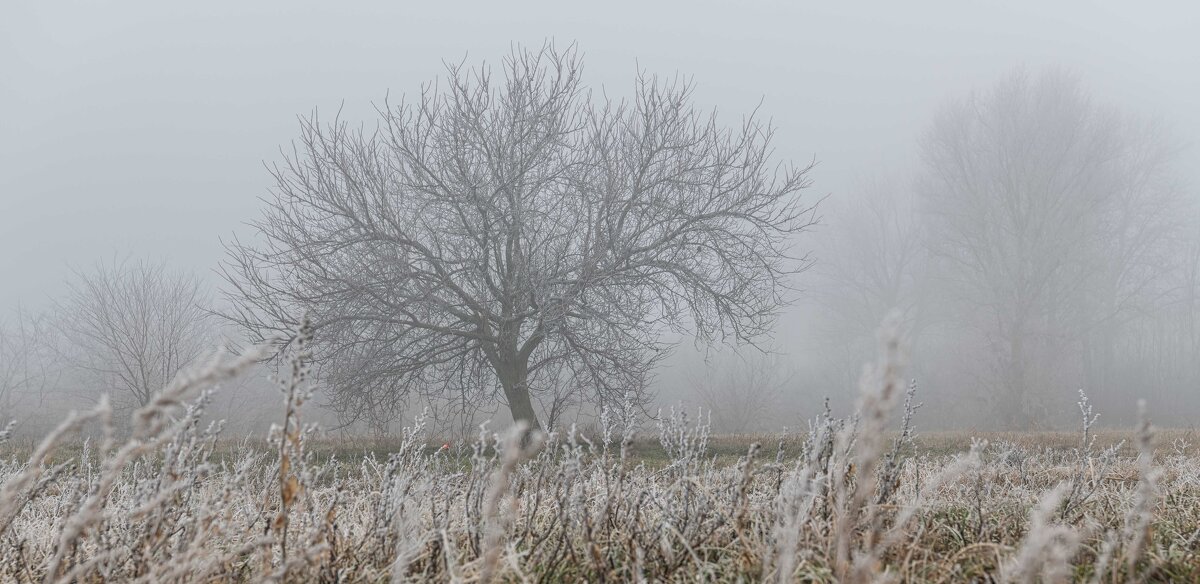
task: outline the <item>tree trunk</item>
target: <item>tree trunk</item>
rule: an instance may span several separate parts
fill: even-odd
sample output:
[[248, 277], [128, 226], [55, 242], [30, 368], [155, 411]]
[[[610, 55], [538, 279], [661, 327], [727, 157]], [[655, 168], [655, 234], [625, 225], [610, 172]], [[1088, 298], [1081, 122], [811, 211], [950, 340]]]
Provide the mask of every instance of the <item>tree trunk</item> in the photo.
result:
[[1029, 430], [1028, 408], [1026, 392], [1028, 380], [1027, 371], [1028, 365], [1025, 354], [1023, 339], [1019, 332], [1010, 336], [1009, 343], [1009, 357], [1007, 381], [1007, 394], [1001, 405], [1001, 410], [1008, 430]]
[[540, 430], [541, 427], [531, 401], [527, 379], [527, 372], [525, 364], [509, 364], [498, 371], [501, 384], [506, 396], [514, 422], [525, 422], [528, 431]]

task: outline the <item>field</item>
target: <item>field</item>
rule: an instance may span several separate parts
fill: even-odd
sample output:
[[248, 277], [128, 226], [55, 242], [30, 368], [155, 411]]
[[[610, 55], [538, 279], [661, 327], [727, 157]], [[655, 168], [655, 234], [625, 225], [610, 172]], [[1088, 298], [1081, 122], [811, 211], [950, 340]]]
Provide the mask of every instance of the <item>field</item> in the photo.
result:
[[[911, 423], [915, 407], [887, 367], [864, 385], [859, 413], [848, 419], [820, 416], [801, 435], [711, 436], [704, 422], [671, 411], [652, 422], [638, 422], [631, 411], [611, 412], [593, 433], [482, 432], [476, 444], [443, 445], [416, 426], [387, 442], [326, 439], [301, 423], [306, 392], [302, 366], [284, 383], [279, 422], [264, 442], [221, 438], [218, 425], [203, 425], [204, 387], [244, 369], [251, 357], [211, 365], [173, 383], [118, 431], [105, 404], [71, 418], [42, 442], [9, 441], [0, 464], [0, 580], [27, 582], [210, 582], [219, 581], [338, 582], [910, 581], [915, 582], [1200, 581], [1200, 461], [1189, 430], [1154, 431], [1148, 424], [1134, 430], [1097, 432], [1084, 400], [1079, 433], [914, 434]], [[91, 423], [109, 432], [91, 441], [78, 438]]]

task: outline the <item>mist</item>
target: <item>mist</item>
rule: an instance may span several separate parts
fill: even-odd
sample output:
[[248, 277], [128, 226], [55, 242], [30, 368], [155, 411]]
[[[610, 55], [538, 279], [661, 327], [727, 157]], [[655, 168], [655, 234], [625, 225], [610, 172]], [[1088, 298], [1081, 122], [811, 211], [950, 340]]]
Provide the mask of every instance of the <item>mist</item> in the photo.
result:
[[[752, 112], [773, 126], [770, 159], [809, 169], [797, 194], [816, 222], [788, 235], [804, 267], [789, 277], [787, 299], [770, 331], [747, 343], [736, 335], [697, 340], [690, 329], [664, 332], [679, 344], [647, 373], [644, 409], [710, 410], [716, 432], [737, 433], [795, 429], [827, 408], [849, 412], [862, 368], [877, 352], [879, 326], [890, 321], [905, 337], [907, 373], [919, 390], [922, 428], [1057, 429], [1075, 423], [1082, 390], [1112, 426], [1132, 424], [1139, 398], [1159, 424], [1189, 428], [1200, 413], [1200, 184], [1200, 77], [1199, 7], [1182, 3], [1144, 7], [1121, 3], [879, 3], [871, 7], [768, 2], [734, 8], [720, 3], [612, 3], [588, 9], [533, 2], [521, 6], [365, 3], [348, 6], [270, 2], [173, 6], [142, 1], [110, 6], [80, 3], [27, 3], [7, 7], [0, 28], [0, 367], [0, 408], [30, 433], [41, 432], [65, 411], [112, 393], [122, 407], [133, 408], [202, 348], [164, 342], [183, 329], [163, 326], [140, 340], [172, 349], [146, 357], [158, 367], [133, 379], [112, 365], [99, 298], [141, 299], [128, 312], [161, 324], [145, 306], [203, 307], [180, 317], [190, 341], [235, 345], [256, 339], [227, 317], [238, 291], [229, 284], [230, 241], [265, 246], [260, 222], [280, 181], [271, 171], [298, 150], [304, 119], [340, 120], [352, 128], [376, 128], [380, 108], [419, 96], [423, 85], [445, 78], [447, 65], [499, 65], [516, 47], [575, 46], [590, 95], [630, 100], [639, 73], [691, 81], [691, 102], [732, 128]], [[428, 407], [447, 433], [468, 434], [484, 419], [509, 422], [506, 400], [490, 385], [467, 410], [451, 396], [367, 397], [387, 411], [337, 408], [338, 396], [318, 395], [314, 418], [347, 432], [391, 433]], [[218, 391], [212, 411], [236, 432], [259, 428], [279, 399], [264, 366], [255, 379]], [[601, 404], [585, 391], [562, 399], [555, 425], [594, 423]], [[534, 406], [544, 423], [554, 399]]]

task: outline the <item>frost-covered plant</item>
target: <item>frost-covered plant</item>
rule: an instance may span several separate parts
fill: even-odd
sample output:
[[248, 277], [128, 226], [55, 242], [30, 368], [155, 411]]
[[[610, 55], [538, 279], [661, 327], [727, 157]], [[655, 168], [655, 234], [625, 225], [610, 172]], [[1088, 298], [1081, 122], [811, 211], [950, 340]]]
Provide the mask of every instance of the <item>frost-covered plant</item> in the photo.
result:
[[75, 438], [89, 423], [111, 428], [107, 404], [70, 417], [25, 456], [0, 458], [0, 581], [42, 582], [641, 581], [1053, 581], [1075, 578], [1106, 582], [1200, 578], [1195, 550], [1200, 538], [1200, 460], [1186, 447], [1155, 461], [1146, 422], [1137, 433], [1137, 458], [1115, 448], [1095, 449], [1094, 413], [1086, 412], [1085, 441], [1066, 452], [1017, 440], [978, 441], [956, 453], [923, 452], [912, 442], [913, 388], [909, 383], [898, 434], [891, 421], [906, 387], [899, 374], [899, 345], [886, 335], [881, 363], [864, 378], [860, 409], [841, 419], [827, 410], [798, 435], [780, 437], [773, 458], [760, 455], [759, 438], [740, 442], [710, 433], [705, 416], [688, 416], [677, 410], [659, 416], [656, 456], [653, 436], [639, 436], [636, 401], [603, 412], [598, 431], [588, 436], [574, 427], [547, 435], [482, 428], [474, 443], [454, 448], [432, 439], [422, 417], [398, 436], [389, 456], [318, 453], [340, 443], [301, 423], [302, 406], [310, 394], [304, 348], [309, 336], [302, 330], [284, 362], [282, 422], [263, 445], [220, 439], [221, 425], [201, 422], [211, 384], [240, 372], [264, 353], [210, 362], [171, 385], [135, 417], [128, 437], [102, 432], [98, 441]]

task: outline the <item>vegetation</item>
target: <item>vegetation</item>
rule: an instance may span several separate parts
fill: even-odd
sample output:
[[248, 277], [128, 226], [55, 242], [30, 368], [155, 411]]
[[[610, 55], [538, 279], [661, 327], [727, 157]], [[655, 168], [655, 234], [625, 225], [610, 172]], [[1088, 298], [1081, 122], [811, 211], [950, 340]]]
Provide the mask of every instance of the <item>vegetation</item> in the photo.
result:
[[[210, 387], [241, 372], [266, 351], [209, 362], [184, 374], [133, 414], [129, 437], [116, 439], [107, 402], [66, 420], [20, 462], [12, 457], [0, 467], [0, 577], [7, 581], [474, 581], [930, 581], [1179, 581], [1199, 578], [1200, 469], [1191, 446], [1179, 439], [1168, 452], [1155, 453], [1149, 423], [1139, 426], [1132, 443], [1100, 444], [1086, 397], [1080, 403], [1083, 431], [1072, 448], [977, 440], [963, 453], [922, 448], [911, 426], [915, 388], [900, 379], [898, 344], [888, 340], [881, 364], [864, 376], [858, 412], [849, 418], [820, 415], [802, 435], [751, 443], [733, 460], [713, 454], [735, 441], [712, 441], [706, 420], [670, 411], [656, 421], [660, 457], [649, 456], [634, 405], [605, 412], [595, 433], [536, 434], [525, 440], [520, 425], [501, 435], [481, 431], [475, 444], [430, 447], [420, 424], [408, 429], [388, 456], [316, 456], [315, 428], [303, 423], [302, 408], [310, 392], [307, 368], [309, 329], [305, 326], [290, 344], [279, 425], [269, 431], [270, 448], [220, 446], [220, 424], [200, 424]], [[52, 456], [92, 420], [105, 430], [102, 441], [85, 441], [75, 454]], [[900, 432], [889, 432], [892, 410], [902, 409]]]

